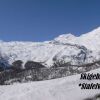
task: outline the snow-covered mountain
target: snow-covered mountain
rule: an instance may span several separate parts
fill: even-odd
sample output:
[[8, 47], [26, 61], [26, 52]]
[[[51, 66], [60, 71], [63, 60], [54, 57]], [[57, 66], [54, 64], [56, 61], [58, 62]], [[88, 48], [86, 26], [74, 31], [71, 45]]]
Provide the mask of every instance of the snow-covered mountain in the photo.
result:
[[[77, 37], [71, 34], [64, 34], [57, 37], [54, 40], [42, 42], [13, 42], [8, 42], [0, 41], [0, 62], [5, 63], [6, 63], [7, 60], [10, 64], [14, 61], [17, 60], [22, 60], [24, 63], [28, 61], [28, 60], [32, 60], [46, 64], [49, 66], [55, 61], [61, 59], [65, 60], [67, 62], [71, 61], [72, 64], [81, 64], [85, 63], [92, 62], [95, 60], [99, 60], [100, 58], [100, 28], [98, 28], [90, 32]], [[95, 97], [96, 94], [100, 93], [100, 91], [99, 89], [87, 90], [81, 90], [81, 86], [80, 88], [79, 86], [80, 83], [85, 83], [89, 84], [94, 83], [99, 83], [99, 80], [90, 80], [92, 81], [86, 80], [80, 80], [80, 74], [76, 75], [74, 75], [59, 79], [45, 81], [37, 82], [32, 82], [20, 84], [15, 83], [15, 84], [8, 86], [0, 86], [0, 100], [23, 100], [21, 99], [28, 100], [74, 100], [86, 100], [85, 98]], [[100, 68], [95, 70], [88, 72], [93, 74], [98, 73], [100, 72]], [[100, 98], [98, 99], [95, 100], [99, 100]], [[92, 99], [87, 99], [90, 100]]]
[[41, 62], [48, 65], [48, 66], [52, 65], [52, 64], [55, 60], [62, 59], [66, 61], [67, 62], [71, 61], [74, 64], [79, 64], [91, 62], [94, 60], [99, 60], [100, 56], [100, 27], [88, 33], [82, 35], [78, 37], [75, 36], [70, 33], [71, 34], [64, 34], [57, 37], [54, 40], [42, 42], [13, 42], [8, 42], [0, 41], [0, 55], [2, 58], [6, 58], [7, 61], [11, 64], [13, 61], [18, 60], [23, 60], [24, 63], [29, 60], [33, 60], [39, 62]]
[[24, 42], [3, 42], [1, 43], [0, 44], [0, 48], [1, 54], [4, 58], [7, 57], [9, 62], [11, 63], [16, 60], [20, 60], [19, 59], [24, 61], [25, 62], [29, 60], [31, 60], [39, 62], [43, 62], [47, 64], [47, 65], [51, 65], [53, 62], [54, 61], [60, 59], [64, 59], [66, 62], [73, 61], [74, 65], [75, 64], [79, 62], [83, 62], [88, 61], [88, 60], [91, 56], [90, 54], [91, 52], [89, 50], [82, 46], [76, 45], [66, 44], [66, 45], [64, 44], [52, 42], [53, 43], [40, 43]]
[[65, 34], [58, 36], [60, 37], [55, 38], [55, 41], [58, 41], [62, 43], [70, 43], [75, 44], [82, 45], [91, 50], [100, 51], [100, 27], [98, 27], [98, 28], [93, 30], [90, 32], [84, 34], [78, 37], [75, 36], [70, 33], [71, 34]]

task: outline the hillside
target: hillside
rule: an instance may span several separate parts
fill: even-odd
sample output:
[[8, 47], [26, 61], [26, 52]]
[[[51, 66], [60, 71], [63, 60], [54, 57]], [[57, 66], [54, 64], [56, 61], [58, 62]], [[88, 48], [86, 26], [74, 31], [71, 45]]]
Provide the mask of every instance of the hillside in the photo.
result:
[[[80, 75], [72, 75], [74, 76], [70, 76], [65, 78], [61, 78], [53, 80], [37, 82], [26, 83], [22, 84], [17, 84], [17, 83], [13, 85], [5, 86], [0, 86], [0, 100], [23, 100], [21, 99], [26, 100], [83, 100], [88, 97], [91, 97], [95, 95], [100, 92], [97, 88], [97, 91], [96, 89], [90, 90], [92, 89], [88, 90], [81, 90], [79, 86], [77, 86], [81, 83], [85, 83], [83, 82], [90, 83], [96, 83], [98, 82], [99, 84], [99, 80], [90, 80], [92, 81], [85, 80], [87, 81], [80, 80]], [[96, 69], [98, 70], [94, 70], [89, 73], [99, 73], [100, 71], [100, 69]]]

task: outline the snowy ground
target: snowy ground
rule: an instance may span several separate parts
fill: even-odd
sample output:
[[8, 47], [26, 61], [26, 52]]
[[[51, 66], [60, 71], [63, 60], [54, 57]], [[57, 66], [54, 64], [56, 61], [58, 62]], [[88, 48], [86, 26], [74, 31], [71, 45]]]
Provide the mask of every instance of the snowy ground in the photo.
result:
[[[65, 78], [61, 78], [52, 80], [37, 82], [33, 82], [20, 84], [17, 84], [5, 86], [0, 86], [0, 100], [83, 100], [85, 98], [93, 96], [98, 93], [100, 93], [100, 90], [81, 90], [79, 86], [78, 85], [79, 83], [83, 83], [84, 82], [80, 80], [80, 75], [73, 75], [75, 76], [70, 76]], [[96, 69], [98, 70], [91, 71], [91, 73], [99, 73], [100, 71], [100, 69]], [[97, 82], [96, 80], [92, 81], [93, 82]], [[84, 81], [87, 82], [91, 82], [89, 81]], [[99, 81], [98, 82], [99, 84]]]

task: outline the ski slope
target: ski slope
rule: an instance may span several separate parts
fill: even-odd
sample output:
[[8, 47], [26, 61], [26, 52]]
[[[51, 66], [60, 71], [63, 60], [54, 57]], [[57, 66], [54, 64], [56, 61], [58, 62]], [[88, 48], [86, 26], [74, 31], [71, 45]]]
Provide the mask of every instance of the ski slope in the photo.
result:
[[[39, 82], [35, 82], [25, 83], [21, 84], [17, 83], [13, 85], [4, 86], [0, 86], [0, 100], [83, 100], [88, 97], [94, 96], [95, 94], [100, 93], [100, 90], [81, 90], [79, 86], [78, 85], [79, 83], [83, 83], [82, 79], [81, 81], [80, 79], [80, 75], [74, 75], [72, 76], [51, 80], [43, 81]], [[98, 83], [97, 82], [99, 83], [99, 80], [97, 81], [98, 80], [90, 81], [87, 80], [83, 81], [88, 83], [91, 82], [96, 83], [94, 82]], [[91, 71], [91, 73], [99, 73], [100, 71], [100, 69], [96, 69], [96, 70]]]

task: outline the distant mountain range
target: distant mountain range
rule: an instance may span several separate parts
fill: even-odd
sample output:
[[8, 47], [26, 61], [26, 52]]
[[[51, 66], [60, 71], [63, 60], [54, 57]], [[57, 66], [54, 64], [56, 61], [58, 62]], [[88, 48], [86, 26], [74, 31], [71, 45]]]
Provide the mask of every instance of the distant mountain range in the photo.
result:
[[100, 27], [96, 29], [95, 29], [92, 31], [82, 35], [78, 37], [75, 36], [70, 33], [68, 34], [64, 34], [57, 37], [54, 40], [41, 42], [22, 42], [14, 41], [8, 42], [0, 41], [0, 61], [3, 62], [5, 60], [10, 64], [16, 60], [22, 60], [25, 64], [28, 60], [32, 60], [35, 61], [40, 62], [48, 66], [52, 65], [54, 61], [61, 60], [63, 60], [67, 62], [71, 62], [71, 63], [76, 65], [88, 63], [98, 60], [100, 60]]

